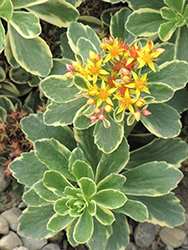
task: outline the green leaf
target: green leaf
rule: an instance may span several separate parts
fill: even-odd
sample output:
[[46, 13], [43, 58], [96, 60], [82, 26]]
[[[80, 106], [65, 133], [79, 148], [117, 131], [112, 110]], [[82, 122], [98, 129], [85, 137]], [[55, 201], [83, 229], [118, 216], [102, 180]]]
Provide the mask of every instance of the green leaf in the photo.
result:
[[81, 37], [80, 37], [77, 42], [76, 45], [78, 54], [80, 54], [83, 58], [86, 65], [87, 61], [87, 58], [90, 58], [89, 53], [90, 50], [96, 53], [96, 54], [98, 53], [97, 49], [93, 43], [88, 39]]
[[[72, 80], [63, 75], [53, 75], [45, 78], [41, 83], [41, 87], [45, 95], [53, 101], [59, 103], [65, 103], [70, 102], [78, 98], [74, 96], [79, 93], [79, 91], [77, 87], [73, 85], [71, 87]], [[53, 85], [53, 90], [52, 88]]]
[[186, 25], [178, 29], [178, 32], [176, 42], [176, 58], [180, 60], [184, 60], [188, 61], [188, 51], [186, 49], [187, 44], [188, 40], [188, 36], [187, 27]]
[[129, 226], [125, 215], [121, 214], [115, 214], [115, 221], [112, 225], [113, 229], [113, 233], [110, 237], [109, 239], [105, 250], [114, 250], [114, 249], [118, 250], [125, 249], [126, 246], [129, 242]]
[[[168, 85], [167, 84], [159, 83], [150, 83], [148, 86], [149, 90], [151, 94], [155, 99], [152, 101], [150, 102], [153, 103], [165, 102], [167, 101], [172, 98], [172, 97], [174, 93], [173, 89]], [[148, 94], [144, 94], [144, 96], [148, 96]]]
[[96, 48], [98, 53], [101, 51], [100, 46], [100, 41], [98, 37], [94, 31], [93, 29], [86, 25], [86, 26], [80, 23], [74, 22], [72, 22], [69, 26], [67, 31], [68, 41], [71, 48], [75, 53], [76, 54], [78, 53], [76, 45], [79, 38], [82, 37], [87, 39], [89, 38], [92, 43], [93, 43]]
[[108, 209], [104, 207], [98, 206], [97, 204], [97, 211], [95, 216], [96, 218], [101, 224], [107, 226], [105, 225], [110, 225], [114, 222], [115, 218], [112, 212]]
[[71, 4], [63, 0], [64, 1], [54, 0], [50, 0], [41, 4], [27, 8], [32, 12], [35, 13], [40, 19], [45, 20], [45, 21], [61, 28], [62, 27], [68, 27], [69, 25], [72, 21], [76, 21], [79, 16], [79, 13], [77, 9]]
[[87, 210], [86, 208], [84, 212], [81, 216], [75, 226], [73, 236], [76, 242], [79, 242], [77, 243], [82, 244], [88, 241], [89, 240], [93, 233], [94, 227], [93, 219], [92, 217]]
[[168, 106], [169, 105], [175, 109], [176, 109], [178, 113], [182, 113], [184, 111], [188, 109], [188, 90], [187, 92], [185, 88], [181, 89], [175, 92], [175, 93], [172, 99], [167, 102]]
[[49, 202], [55, 202], [58, 198], [59, 200], [59, 196], [58, 196], [51, 191], [45, 187], [42, 180], [39, 180], [39, 181], [35, 183], [33, 187], [34, 187], [34, 189], [39, 196], [43, 199]]
[[166, 21], [161, 17], [160, 12], [153, 9], [145, 8], [134, 11], [131, 15], [130, 14], [125, 25], [125, 28], [132, 34], [136, 36], [151, 36], [157, 34], [159, 26]]
[[41, 4], [48, 1], [49, 0], [12, 0], [12, 2], [15, 10], [16, 9], [23, 8], [34, 5], [39, 4]]
[[76, 148], [71, 152], [71, 156], [69, 158], [69, 163], [68, 168], [71, 173], [72, 171], [72, 166], [75, 162], [75, 161], [79, 160], [81, 161], [85, 161], [85, 158], [83, 152], [80, 148], [76, 147], [78, 148]]
[[139, 222], [143, 222], [147, 220], [148, 216], [148, 211], [146, 206], [141, 202], [128, 199], [126, 203], [121, 207], [113, 210], [116, 213], [122, 213], [128, 216], [134, 220]]
[[7, 22], [10, 21], [11, 17], [12, 17], [13, 9], [12, 2], [9, 0], [5, 0], [7, 1], [4, 1], [2, 5], [0, 7], [0, 17], [6, 20]]
[[151, 113], [151, 115], [147, 116], [141, 116], [141, 121], [148, 130], [155, 135], [159, 137], [165, 138], [171, 138], [177, 136], [180, 132], [181, 128], [181, 124], [179, 119], [180, 117], [176, 110], [164, 103], [159, 103], [161, 104], [150, 104], [148, 109]]
[[107, 154], [111, 153], [116, 149], [117, 149], [121, 142], [123, 138], [124, 128], [122, 123], [120, 124], [116, 123], [110, 116], [108, 116], [108, 120], [109, 120], [111, 124], [110, 128], [106, 129], [103, 125], [103, 123], [101, 122], [96, 123], [93, 134], [94, 136], [94, 141], [100, 150]]
[[79, 109], [84, 105], [85, 105], [86, 99], [84, 98], [79, 98], [75, 100], [76, 101], [65, 103], [53, 103], [53, 102], [49, 105], [48, 106], [44, 114], [44, 122], [48, 125], [52, 125], [56, 127], [59, 126], [64, 126], [72, 124], [75, 116]]
[[16, 158], [13, 162], [10, 163], [9, 167], [15, 178], [21, 183], [29, 187], [30, 187], [36, 182], [42, 178], [45, 171], [48, 170], [47, 167], [38, 160], [33, 151], [29, 151], [31, 152], [22, 153], [22, 155], [21, 156]]
[[83, 177], [77, 181], [78, 184], [82, 191], [82, 194], [83, 192], [85, 198], [87, 199], [96, 193], [97, 190], [95, 182], [91, 179]]
[[74, 138], [73, 133], [70, 128], [66, 127], [62, 127], [58, 126], [54, 127], [47, 126], [43, 121], [43, 113], [41, 112], [36, 113], [38, 114], [32, 114], [26, 117], [21, 120], [21, 125], [23, 130], [26, 135], [27, 139], [33, 142], [36, 140], [46, 138], [53, 138], [57, 140], [70, 150], [73, 150], [76, 146], [76, 142]]
[[52, 67], [49, 75], [63, 75], [67, 73], [67, 69], [66, 64], [71, 64], [72, 61], [66, 58], [53, 58], [53, 67]]
[[160, 11], [163, 18], [168, 20], [172, 20], [176, 18], [176, 13], [171, 9], [165, 6], [166, 7], [161, 8], [161, 10]]
[[94, 218], [94, 230], [93, 234], [90, 239], [87, 243], [90, 249], [94, 249], [96, 248], [98, 250], [105, 250], [106, 248], [107, 242], [109, 238], [112, 233], [112, 226], [105, 226], [103, 225]]
[[181, 225], [184, 221], [185, 220], [184, 215], [184, 210], [182, 206], [180, 205], [180, 201], [175, 197], [174, 193], [169, 193], [169, 194], [162, 196], [158, 197], [134, 196], [130, 196], [130, 199], [133, 199], [142, 202], [147, 207], [149, 214], [147, 221], [154, 224], [157, 224], [163, 227], [166, 226], [172, 228], [176, 226]]
[[163, 1], [159, 0], [149, 0], [151, 1], [145, 0], [139, 0], [139, 2], [136, 0], [128, 0], [129, 5], [131, 9], [136, 10], [137, 10], [141, 8], [150, 8], [156, 10], [160, 10], [164, 5]]
[[0, 54], [4, 49], [6, 44], [5, 35], [5, 31], [1, 21], [0, 19]]
[[126, 21], [128, 17], [131, 13], [130, 9], [126, 8], [121, 8], [120, 10], [115, 13], [116, 14], [112, 16], [110, 24], [110, 32], [114, 37], [118, 37], [119, 38], [124, 40], [122, 41], [131, 42], [133, 39], [134, 41], [134, 36], [131, 35], [125, 28], [125, 21]]
[[96, 201], [97, 205], [98, 205], [102, 206], [106, 208], [113, 209], [118, 208], [124, 205], [127, 199], [125, 195], [119, 191], [118, 190], [110, 189], [106, 189], [98, 192], [91, 197], [92, 200]]
[[86, 129], [94, 125], [91, 121], [88, 116], [84, 114], [87, 109], [88, 111], [88, 106], [87, 104], [85, 105], [77, 112], [73, 122], [75, 128], [80, 129]]
[[9, 75], [12, 81], [17, 83], [19, 84], [23, 84], [28, 82], [31, 77], [31, 74], [23, 69], [24, 68], [18, 67], [16, 68], [11, 68], [9, 71]]
[[[101, 157], [102, 152], [98, 150], [98, 149], [95, 143], [94, 145], [93, 128], [90, 128], [86, 130], [80, 130], [74, 129], [74, 133], [75, 139], [78, 143], [79, 147], [84, 153], [84, 155], [87, 161], [92, 168], [94, 173], [96, 172], [96, 168], [99, 161]], [[96, 157], [93, 157], [94, 156]]]
[[[52, 66], [52, 55], [50, 49], [43, 39], [39, 37], [38, 37], [31, 39], [27, 39], [23, 38], [10, 24], [8, 26], [10, 42], [12, 51], [14, 56], [16, 60], [26, 71], [30, 72], [35, 75], [44, 76], [45, 76], [49, 73]], [[28, 55], [30, 56], [25, 56]]]
[[70, 180], [75, 180], [74, 176], [70, 173], [68, 169], [69, 159], [71, 152], [62, 144], [53, 138], [51, 139], [43, 139], [35, 141], [34, 146], [36, 152], [35, 153], [38, 159], [50, 169], [52, 170], [56, 170]]
[[156, 73], [149, 72], [151, 73], [148, 74], [148, 78], [150, 82], [163, 83], [164, 83], [170, 86], [175, 91], [184, 87], [186, 84], [188, 80], [188, 76], [187, 76], [186, 72], [188, 69], [188, 63], [184, 61], [174, 60], [175, 61], [167, 62], [159, 66], [160, 71]]
[[66, 233], [69, 243], [74, 247], [78, 245], [78, 243], [74, 240], [73, 236], [74, 228], [78, 220], [78, 217], [74, 220], [67, 226]]
[[49, 202], [48, 202], [43, 199], [37, 194], [33, 188], [31, 188], [31, 189], [24, 193], [23, 198], [24, 202], [26, 202], [29, 206], [34, 207], [40, 207], [45, 206], [49, 204]]
[[184, 7], [185, 0], [180, 0], [176, 1], [172, 0], [164, 0], [164, 3], [170, 7], [171, 7], [176, 11], [180, 13], [184, 12], [183, 11], [183, 7]]
[[122, 191], [126, 194], [132, 195], [147, 196], [160, 196], [168, 193], [177, 186], [177, 184], [183, 177], [182, 172], [170, 165], [165, 162], [160, 162], [154, 161], [156, 162], [151, 162], [143, 164], [130, 170], [123, 173], [123, 174], [127, 179], [122, 189]]
[[89, 81], [86, 79], [81, 75], [75, 74], [73, 79], [74, 83], [78, 89], [82, 90], [87, 89], [87, 82], [89, 85]]
[[70, 217], [68, 214], [63, 216], [62, 216], [58, 214], [54, 214], [50, 219], [47, 225], [47, 229], [50, 230], [54, 231], [56, 233], [62, 230], [68, 226], [75, 218], [74, 217]]
[[72, 184], [61, 174], [57, 171], [51, 170], [44, 172], [43, 182], [46, 187], [57, 195], [61, 196], [62, 198], [64, 190], [66, 186], [68, 186], [72, 187]]
[[[6, 38], [6, 42], [5, 53], [4, 51], [7, 60], [8, 62], [11, 66], [17, 68], [15, 67], [19, 67], [19, 65], [18, 63], [15, 59], [13, 55], [12, 50], [10, 45], [9, 36], [9, 35], [7, 31]], [[3, 37], [3, 33], [2, 35], [0, 34], [0, 39], [4, 38]], [[0, 31], [1, 33], [1, 21], [0, 23]], [[1, 40], [0, 43], [1, 45]], [[1, 53], [1, 48], [0, 51]]]
[[13, 26], [16, 31], [23, 37], [27, 39], [33, 38], [38, 36], [41, 32], [41, 27], [39, 22], [39, 18], [35, 15], [31, 13], [22, 11], [15, 11], [13, 14], [13, 16], [9, 23]]
[[127, 141], [125, 137], [124, 137], [122, 141], [122, 142], [117, 149], [110, 154], [107, 154], [103, 153], [97, 167], [96, 178], [96, 183], [97, 183], [107, 176], [111, 174], [112, 173], [119, 173], [126, 165], [129, 159], [129, 146]]
[[1, 95], [0, 98], [0, 106], [6, 109], [7, 113], [10, 114], [11, 114], [11, 111], [15, 111], [15, 108], [13, 104], [8, 97], [4, 96]]
[[100, 190], [112, 188], [112, 189], [119, 190], [121, 189], [123, 185], [126, 180], [126, 179], [123, 175], [111, 173], [110, 175], [106, 176], [103, 180], [98, 183], [97, 187], [97, 191], [101, 191]]
[[4, 121], [2, 120], [6, 121], [7, 116], [7, 112], [5, 108], [1, 107], [0, 108], [0, 122]]
[[140, 148], [133, 151], [131, 151], [129, 163], [126, 166], [127, 169], [131, 169], [136, 167], [147, 162], [156, 161], [165, 161], [169, 164], [171, 164], [178, 168], [181, 166], [181, 162], [187, 158], [187, 154], [188, 148], [186, 143], [179, 138], [166, 139], [158, 138], [157, 138], [148, 144]]
[[158, 33], [161, 40], [164, 41], [168, 41], [172, 36], [177, 27], [176, 27], [175, 23], [176, 25], [176, 20], [171, 20], [173, 21], [169, 21], [160, 25], [159, 29], [159, 33]]
[[87, 177], [93, 180], [94, 180], [94, 174], [92, 168], [85, 162], [80, 160], [76, 160], [73, 165], [71, 171], [76, 178], [76, 179], [80, 180], [79, 179], [83, 177]]
[[[171, 43], [167, 42], [164, 43], [156, 44], [156, 46], [160, 46], [158, 47], [165, 49], [165, 52], [161, 54], [159, 58], [155, 63], [156, 64], [159, 66], [160, 65], [168, 61], [173, 61], [175, 58], [175, 45]], [[158, 75], [158, 72], [157, 73]]]
[[26, 237], [31, 237], [38, 240], [51, 237], [55, 235], [57, 233], [51, 231], [46, 228], [46, 225], [51, 216], [54, 214], [53, 205], [46, 205], [48, 206], [38, 207], [29, 207], [23, 211], [23, 212], [20, 218], [19, 219], [20, 224], [19, 225], [18, 230], [20, 234]]
[[54, 203], [54, 208], [55, 212], [59, 215], [62, 215], [63, 216], [68, 214], [69, 212], [69, 208], [66, 204], [68, 200], [68, 198], [63, 198], [58, 200], [57, 200], [55, 204]]

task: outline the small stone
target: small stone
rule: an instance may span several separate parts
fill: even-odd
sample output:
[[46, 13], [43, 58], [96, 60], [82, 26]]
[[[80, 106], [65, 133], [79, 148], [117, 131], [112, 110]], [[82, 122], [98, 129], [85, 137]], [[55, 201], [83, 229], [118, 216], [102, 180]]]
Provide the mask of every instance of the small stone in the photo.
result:
[[154, 225], [150, 223], [145, 222], [143, 223], [139, 223], [136, 228], [134, 233], [134, 237], [136, 245], [142, 248], [147, 248], [151, 245], [155, 238], [156, 233], [156, 229], [155, 225]]
[[27, 204], [23, 201], [19, 203], [21, 204], [18, 205], [18, 208], [23, 209], [25, 209], [27, 206]]
[[55, 235], [54, 236], [49, 238], [48, 240], [51, 242], [61, 242], [64, 236], [64, 232], [62, 231], [59, 232]]
[[133, 242], [129, 242], [125, 249], [126, 250], [137, 250], [137, 247]]
[[5, 218], [1, 215], [0, 216], [0, 234], [4, 234], [2, 235], [7, 234], [8, 234], [9, 230], [9, 225]]
[[182, 247], [188, 249], [188, 237], [187, 235], [182, 245]]
[[21, 240], [15, 232], [11, 231], [10, 230], [8, 234], [3, 236], [0, 240], [0, 249], [3, 250], [11, 250], [15, 248], [16, 247], [22, 246], [23, 244]]
[[160, 248], [157, 242], [158, 241], [153, 241], [151, 245], [151, 249], [154, 250], [159, 250]]
[[58, 245], [53, 243], [50, 243], [48, 244], [41, 249], [42, 250], [61, 250], [59, 246]]
[[186, 237], [186, 233], [182, 230], [177, 228], [170, 228], [164, 227], [160, 230], [159, 235], [160, 236], [162, 241], [167, 245], [169, 245], [174, 248], [177, 248], [181, 246], [184, 241]]
[[22, 212], [19, 208], [15, 207], [13, 208], [12, 208], [6, 211], [1, 214], [7, 221], [9, 224], [10, 229], [14, 230], [12, 231], [17, 231], [17, 229], [19, 222], [18, 220], [20, 216], [22, 213]]
[[2, 172], [6, 169], [2, 166], [0, 166], [0, 192], [4, 192], [9, 185], [11, 180], [11, 178], [10, 177], [6, 177], [6, 174]]
[[29, 249], [22, 246], [18, 247], [17, 247], [12, 250], [29, 250]]
[[47, 240], [45, 239], [38, 241], [32, 238], [29, 238], [21, 237], [24, 247], [28, 248], [30, 250], [39, 250], [47, 244]]
[[165, 250], [174, 250], [174, 248], [172, 246], [168, 245], [166, 245]]

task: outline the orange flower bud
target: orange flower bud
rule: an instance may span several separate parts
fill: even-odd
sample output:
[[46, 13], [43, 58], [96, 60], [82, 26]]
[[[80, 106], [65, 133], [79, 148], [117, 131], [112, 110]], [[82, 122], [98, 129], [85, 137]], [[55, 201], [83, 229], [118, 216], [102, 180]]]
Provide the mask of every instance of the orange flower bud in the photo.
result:
[[140, 110], [139, 112], [138, 110], [134, 112], [134, 116], [137, 122], [140, 120], [141, 115]]
[[91, 118], [91, 122], [96, 122], [94, 121], [98, 120], [98, 117], [93, 115]]
[[106, 104], [104, 107], [104, 110], [108, 113], [110, 113], [112, 109], [112, 108], [110, 104]]
[[144, 99], [141, 98], [137, 100], [135, 104], [137, 107], [141, 107], [145, 105], [146, 103]]
[[99, 108], [95, 108], [94, 111], [95, 114], [99, 114], [101, 111], [101, 109]]
[[101, 49], [106, 50], [107, 48], [106, 43], [101, 43], [100, 45]]
[[103, 113], [98, 115], [99, 120], [101, 120], [101, 121], [105, 119], [106, 117], [106, 115], [105, 117]]
[[122, 80], [127, 84], [131, 82], [131, 78], [128, 76], [124, 76], [123, 75]]
[[120, 73], [124, 76], [130, 76], [130, 71], [128, 69], [122, 68], [120, 71]]
[[87, 101], [87, 105], [91, 105], [95, 103], [95, 99], [93, 98], [89, 98]]

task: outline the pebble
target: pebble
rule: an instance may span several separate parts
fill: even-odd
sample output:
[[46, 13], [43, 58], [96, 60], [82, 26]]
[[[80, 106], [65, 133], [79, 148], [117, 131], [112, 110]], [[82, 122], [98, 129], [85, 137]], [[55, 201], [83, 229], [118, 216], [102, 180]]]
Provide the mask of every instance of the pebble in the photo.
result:
[[182, 230], [178, 228], [170, 228], [164, 227], [160, 230], [159, 235], [160, 236], [162, 241], [167, 245], [169, 245], [174, 248], [176, 248], [180, 247], [183, 243], [186, 237], [186, 233]]
[[17, 247], [12, 250], [30, 250], [28, 248], [21, 246], [19, 247]]
[[139, 223], [136, 228], [134, 232], [134, 237], [136, 245], [142, 248], [147, 248], [151, 245], [155, 238], [156, 234], [156, 229], [155, 225], [154, 225], [150, 223], [145, 222], [143, 223]]
[[24, 247], [28, 248], [30, 250], [39, 250], [47, 244], [47, 240], [45, 239], [38, 241], [32, 238], [29, 238], [21, 237], [21, 239], [23, 243]]
[[188, 249], [188, 237], [187, 235], [182, 245], [182, 247]]
[[2, 166], [0, 166], [0, 192], [4, 192], [6, 190], [10, 183], [11, 179], [12, 178], [7, 178], [5, 173], [1, 173], [6, 169]]
[[0, 240], [0, 249], [3, 250], [11, 250], [15, 248], [15, 247], [22, 246], [23, 244], [21, 240], [15, 232], [11, 231], [10, 230], [8, 234], [3, 236]]
[[1, 214], [7, 221], [9, 225], [10, 229], [11, 229], [16, 232], [17, 230], [18, 225], [19, 223], [18, 219], [20, 216], [22, 212], [19, 208], [15, 207], [12, 208], [6, 211]]
[[51, 243], [49, 244], [48, 244], [41, 249], [42, 250], [61, 250], [59, 246], [57, 244]]
[[126, 250], [137, 250], [138, 248], [133, 242], [129, 242], [125, 249]]
[[5, 218], [1, 215], [0, 216], [0, 234], [4, 234], [2, 235], [7, 234], [8, 234], [9, 230], [9, 225]]

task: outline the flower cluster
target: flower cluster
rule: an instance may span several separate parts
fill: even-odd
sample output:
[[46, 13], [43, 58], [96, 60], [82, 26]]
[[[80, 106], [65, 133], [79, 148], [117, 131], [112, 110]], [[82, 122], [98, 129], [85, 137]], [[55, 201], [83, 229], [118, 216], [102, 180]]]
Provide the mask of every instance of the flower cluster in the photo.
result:
[[124, 44], [122, 40], [111, 36], [105, 39], [100, 45], [101, 49], [101, 53], [97, 54], [92, 51], [89, 51], [89, 58], [87, 59], [87, 63], [77, 61], [73, 61], [71, 65], [67, 65], [67, 72], [66, 76], [71, 78], [76, 74], [81, 74], [87, 81], [87, 86], [81, 94], [88, 98], [87, 103], [89, 105], [94, 105], [94, 111], [91, 117], [91, 122], [98, 120], [106, 119], [105, 112], [110, 113], [113, 109], [116, 115], [127, 112], [138, 121], [140, 120], [141, 114], [146, 115], [152, 114], [147, 109], [148, 106], [142, 94], [143, 92], [150, 95], [148, 84], [149, 84], [147, 74], [141, 74], [142, 68], [148, 65], [152, 71], [156, 72], [154, 62], [165, 50], [161, 48], [154, 48], [154, 45], [152, 41], [148, 41], [146, 45], [143, 47], [136, 43], [128, 44]]

